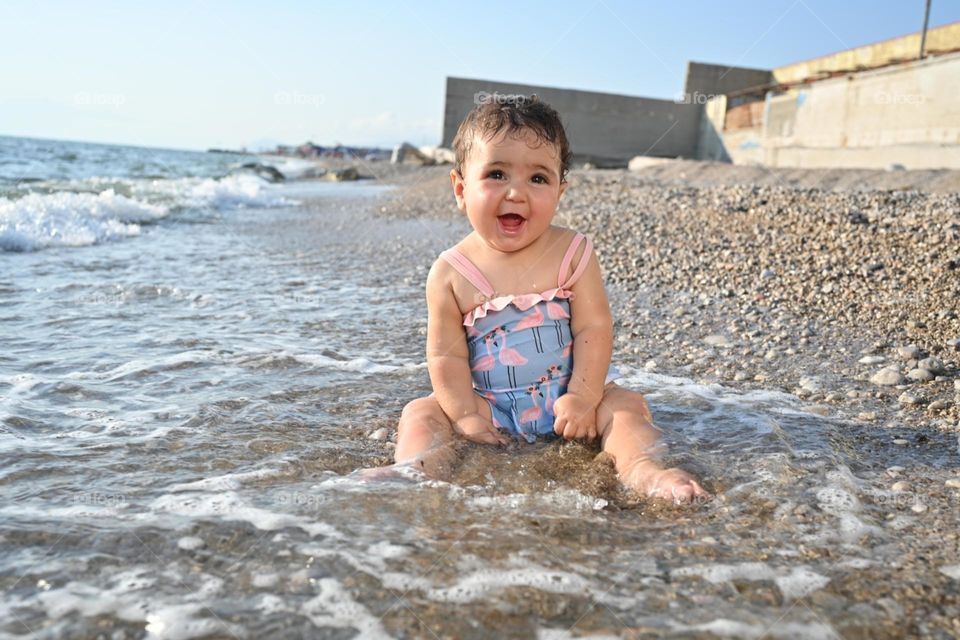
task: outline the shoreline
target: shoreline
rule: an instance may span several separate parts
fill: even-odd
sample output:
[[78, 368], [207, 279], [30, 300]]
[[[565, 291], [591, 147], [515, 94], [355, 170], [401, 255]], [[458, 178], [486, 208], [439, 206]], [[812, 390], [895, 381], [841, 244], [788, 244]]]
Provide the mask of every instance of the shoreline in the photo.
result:
[[[876, 426], [926, 428], [960, 433], [960, 322], [955, 301], [960, 299], [960, 250], [950, 248], [960, 246], [960, 191], [897, 190], [895, 186], [917, 182], [947, 189], [960, 182], [960, 172], [772, 169], [680, 161], [653, 165], [645, 170], [571, 170], [569, 188], [555, 220], [593, 237], [607, 284], [614, 316], [614, 362], [738, 389], [777, 389], [800, 397], [812, 413], [841, 417]], [[380, 201], [380, 213], [391, 218], [445, 218], [458, 216], [449, 191], [449, 166], [395, 167], [379, 172], [379, 179], [398, 188]], [[750, 184], [760, 170], [771, 185]], [[844, 183], [858, 186], [857, 191], [836, 187]]]

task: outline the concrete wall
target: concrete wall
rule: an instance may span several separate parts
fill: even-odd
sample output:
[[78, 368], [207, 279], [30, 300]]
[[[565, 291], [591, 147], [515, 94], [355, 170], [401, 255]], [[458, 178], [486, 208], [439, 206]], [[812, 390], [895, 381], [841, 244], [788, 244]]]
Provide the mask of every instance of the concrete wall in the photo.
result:
[[[778, 83], [789, 84], [823, 77], [840, 72], [875, 68], [897, 62], [917, 59], [919, 52], [921, 33], [917, 32], [911, 34], [785, 66], [774, 69], [773, 74]], [[941, 53], [954, 51], [960, 48], [960, 21], [928, 30], [925, 50], [929, 53]], [[921, 3], [917, 2], [918, 23], [922, 17], [920, 13]]]
[[[708, 98], [718, 95], [735, 93], [751, 88], [760, 87], [771, 83], [774, 79], [771, 70], [735, 67], [694, 62], [689, 62], [687, 66], [684, 90], [686, 100], [704, 104]], [[698, 96], [705, 96], [701, 100]]]
[[[816, 167], [824, 166], [878, 168], [899, 164], [907, 168], [960, 168], [960, 54], [951, 54], [817, 82], [794, 88], [783, 94], [767, 94], [762, 126], [732, 130], [721, 130], [711, 139], [709, 131], [701, 130], [700, 152], [703, 159], [721, 159], [725, 154], [735, 163], [763, 163], [771, 166]], [[721, 104], [711, 102], [707, 110], [719, 111]]]
[[476, 104], [477, 94], [535, 94], [558, 110], [563, 120], [576, 161], [592, 161], [600, 166], [625, 166], [629, 159], [638, 155], [691, 158], [696, 156], [701, 105], [682, 104], [672, 101], [575, 90], [497, 82], [486, 80], [447, 77], [447, 82], [442, 146], [450, 147], [460, 122]]

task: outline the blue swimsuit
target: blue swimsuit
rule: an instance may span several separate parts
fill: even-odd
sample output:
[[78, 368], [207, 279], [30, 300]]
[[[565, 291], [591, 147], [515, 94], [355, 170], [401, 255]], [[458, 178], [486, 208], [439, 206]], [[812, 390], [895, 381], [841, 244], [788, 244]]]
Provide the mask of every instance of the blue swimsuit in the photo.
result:
[[[475, 265], [454, 247], [440, 255], [480, 291], [486, 301], [464, 316], [463, 323], [466, 329], [470, 364], [475, 392], [489, 402], [494, 426], [532, 442], [539, 436], [554, 435], [554, 401], [566, 392], [573, 366], [573, 338], [570, 326], [570, 300], [575, 295], [570, 289], [587, 267], [591, 253], [591, 241], [579, 232], [573, 239], [561, 264], [557, 288], [538, 293], [495, 297], [493, 288]], [[574, 255], [582, 240], [586, 240], [582, 257], [570, 278], [563, 281]], [[620, 378], [619, 372], [611, 364], [605, 382]]]

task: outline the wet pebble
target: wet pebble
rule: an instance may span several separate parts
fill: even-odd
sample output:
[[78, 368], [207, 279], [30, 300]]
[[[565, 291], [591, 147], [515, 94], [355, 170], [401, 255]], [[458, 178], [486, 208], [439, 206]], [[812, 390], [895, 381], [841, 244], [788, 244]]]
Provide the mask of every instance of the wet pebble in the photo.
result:
[[369, 439], [378, 441], [382, 441], [387, 439], [389, 434], [388, 429], [383, 427], [377, 429], [368, 435]]
[[894, 386], [903, 384], [906, 380], [899, 371], [893, 368], [884, 368], [875, 374], [870, 380], [874, 384], [884, 386]]
[[879, 364], [885, 362], [886, 358], [882, 356], [872, 355], [868, 355], [863, 357], [858, 361], [860, 364], [869, 365]]
[[933, 357], [929, 357], [922, 360], [918, 363], [918, 368], [929, 371], [933, 374], [940, 374], [946, 372], [943, 362], [939, 358]]
[[945, 485], [950, 488], [960, 489], [960, 478], [951, 478], [945, 481]]
[[895, 492], [903, 492], [909, 490], [910, 486], [908, 482], [904, 481], [898, 481], [891, 486], [891, 490]]
[[902, 466], [895, 465], [887, 468], [886, 471], [887, 475], [894, 477], [898, 476], [906, 469]]
[[906, 405], [914, 405], [919, 403], [919, 400], [917, 396], [904, 392], [898, 398], [898, 403]]
[[916, 345], [910, 345], [906, 346], [897, 347], [897, 353], [902, 360], [915, 360], [922, 357], [922, 353]]
[[905, 446], [909, 444], [909, 440], [901, 438], [897, 438], [893, 440], [893, 444], [900, 446]]
[[917, 368], [908, 372], [906, 377], [911, 380], [919, 382], [927, 382], [933, 380], [935, 377], [934, 373], [927, 369]]

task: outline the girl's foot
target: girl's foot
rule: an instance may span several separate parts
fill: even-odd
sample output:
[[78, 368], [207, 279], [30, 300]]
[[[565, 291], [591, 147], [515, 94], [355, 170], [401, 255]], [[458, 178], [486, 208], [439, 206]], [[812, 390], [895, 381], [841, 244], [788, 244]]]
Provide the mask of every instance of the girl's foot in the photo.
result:
[[637, 465], [622, 479], [625, 485], [644, 496], [662, 500], [668, 500], [676, 504], [690, 503], [707, 500], [712, 497], [692, 475], [678, 468], [663, 469], [652, 462], [646, 462]]

